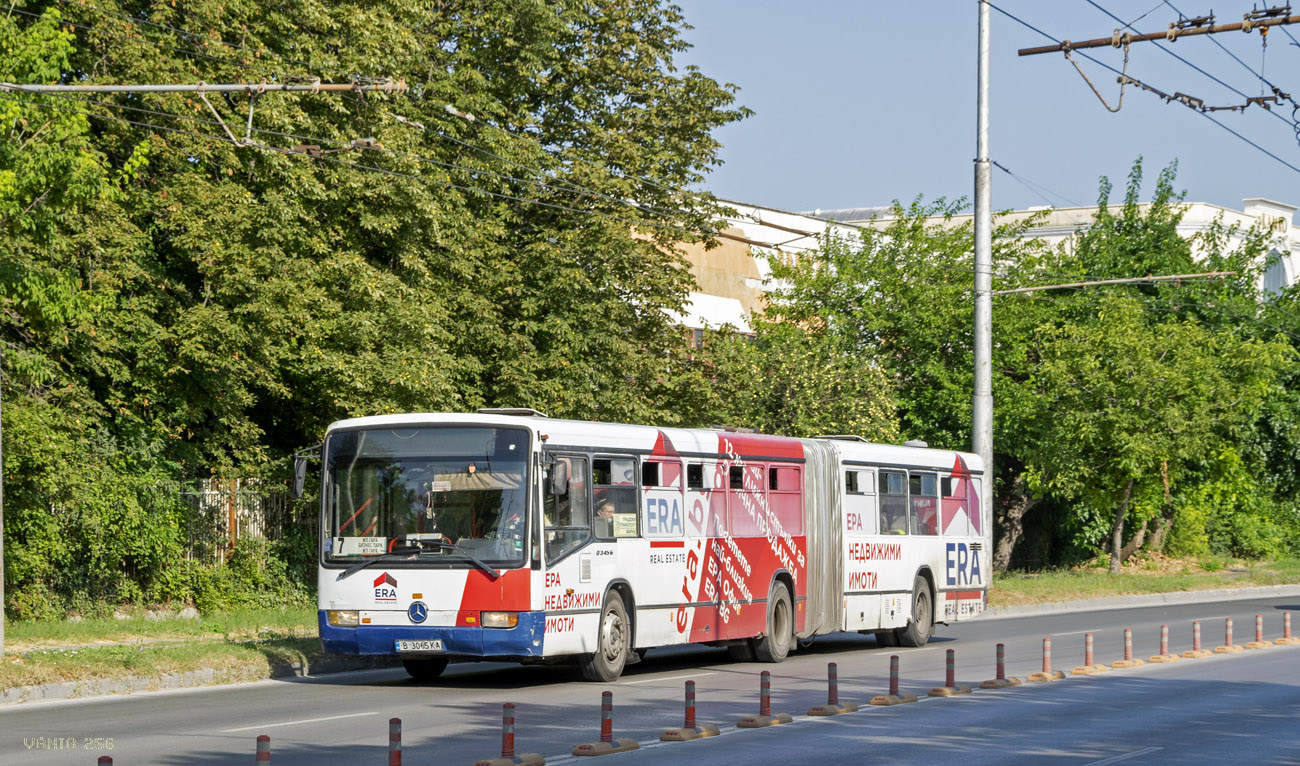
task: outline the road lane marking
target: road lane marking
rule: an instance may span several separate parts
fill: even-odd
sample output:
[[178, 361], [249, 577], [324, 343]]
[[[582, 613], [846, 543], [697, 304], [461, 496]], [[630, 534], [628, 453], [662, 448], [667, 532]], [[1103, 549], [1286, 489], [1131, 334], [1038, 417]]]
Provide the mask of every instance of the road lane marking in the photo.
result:
[[222, 730], [218, 733], [234, 733], [246, 731], [266, 729], [300, 724], [321, 722], [365, 716], [378, 715], [377, 711], [371, 712], [349, 714], [276, 723], [264, 724], [238, 728]]
[[1102, 766], [1123, 761], [1153, 753], [1162, 749], [1159, 747], [1149, 747], [1143, 749], [1097, 761], [1091, 762], [1084, 766]]
[[716, 674], [716, 672], [705, 672], [701, 673], [664, 677], [648, 678], [635, 681], [627, 681], [621, 685], [631, 685], [663, 681], [670, 681], [680, 679], [688, 679]]
[[1049, 634], [1056, 637], [1064, 636], [1084, 634], [1090, 632], [1095, 634], [1104, 632], [1104, 629], [1091, 629], [1087, 630], [1083, 630], [1060, 633]]

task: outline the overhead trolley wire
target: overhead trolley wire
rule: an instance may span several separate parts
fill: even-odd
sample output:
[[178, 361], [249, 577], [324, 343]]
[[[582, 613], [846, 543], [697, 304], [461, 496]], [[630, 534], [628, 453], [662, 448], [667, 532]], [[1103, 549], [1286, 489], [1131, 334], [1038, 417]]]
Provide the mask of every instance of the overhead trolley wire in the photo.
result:
[[[1193, 111], [1253, 148], [1269, 157], [1285, 167], [1300, 174], [1300, 168], [1292, 164], [1221, 122], [1209, 114], [1193, 108]], [[989, 2], [989, 7], [1013, 21], [1060, 45], [1062, 41], [1043, 31], [994, 4]], [[1096, 64], [1118, 75], [1123, 75], [1120, 71], [1081, 51], [1074, 51]]]

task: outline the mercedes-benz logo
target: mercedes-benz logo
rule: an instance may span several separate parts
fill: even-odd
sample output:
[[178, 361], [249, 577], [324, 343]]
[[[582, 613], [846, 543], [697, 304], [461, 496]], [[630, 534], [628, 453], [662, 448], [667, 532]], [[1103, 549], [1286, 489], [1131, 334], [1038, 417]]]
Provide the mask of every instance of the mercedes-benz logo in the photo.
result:
[[415, 601], [409, 607], [407, 611], [409, 619], [414, 623], [422, 623], [427, 619], [428, 613], [427, 605], [420, 601]]

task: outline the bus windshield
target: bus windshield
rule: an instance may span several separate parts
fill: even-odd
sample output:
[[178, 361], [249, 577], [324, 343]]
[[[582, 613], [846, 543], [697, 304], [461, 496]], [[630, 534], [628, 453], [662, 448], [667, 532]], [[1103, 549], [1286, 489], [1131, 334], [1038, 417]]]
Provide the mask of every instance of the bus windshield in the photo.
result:
[[528, 433], [520, 429], [450, 426], [385, 428], [335, 432], [328, 438], [325, 450], [326, 492], [323, 526], [324, 561], [355, 564], [362, 559], [379, 556], [416, 559], [419, 563], [462, 568], [475, 566], [473, 558], [497, 568], [516, 568], [524, 565], [527, 548]]

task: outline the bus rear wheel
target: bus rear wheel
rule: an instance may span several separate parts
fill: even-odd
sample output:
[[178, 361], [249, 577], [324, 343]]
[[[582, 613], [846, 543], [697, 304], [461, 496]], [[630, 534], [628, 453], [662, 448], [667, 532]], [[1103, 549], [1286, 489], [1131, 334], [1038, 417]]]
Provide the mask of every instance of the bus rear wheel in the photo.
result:
[[612, 682], [620, 676], [625, 666], [630, 644], [630, 626], [626, 610], [621, 597], [615, 592], [610, 592], [606, 598], [599, 622], [596, 651], [590, 654], [582, 655], [579, 661], [579, 667], [584, 680], [596, 682]]
[[901, 645], [908, 647], [924, 647], [933, 633], [933, 612], [930, 592], [927, 581], [923, 577], [917, 576], [914, 581], [911, 619], [906, 627], [898, 629], [897, 636]]
[[794, 625], [793, 612], [789, 590], [783, 582], [777, 582], [768, 601], [767, 622], [767, 634], [754, 641], [754, 651], [759, 661], [775, 663], [783, 661], [791, 649], [794, 639]]
[[407, 673], [414, 679], [418, 681], [432, 681], [440, 677], [448, 665], [448, 658], [436, 658], [403, 659], [403, 665]]

